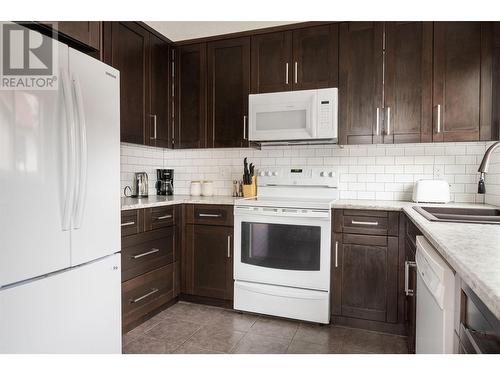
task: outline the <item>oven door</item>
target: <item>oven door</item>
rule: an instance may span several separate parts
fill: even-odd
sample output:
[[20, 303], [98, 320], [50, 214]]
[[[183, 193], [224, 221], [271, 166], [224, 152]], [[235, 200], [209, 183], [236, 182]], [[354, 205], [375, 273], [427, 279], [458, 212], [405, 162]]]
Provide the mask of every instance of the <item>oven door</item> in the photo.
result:
[[330, 254], [331, 232], [331, 215], [330, 210], [311, 210], [263, 207], [243, 207], [235, 206], [235, 215], [234, 240], [235, 245], [234, 262], [234, 276], [235, 280], [318, 290], [329, 291], [330, 287]]

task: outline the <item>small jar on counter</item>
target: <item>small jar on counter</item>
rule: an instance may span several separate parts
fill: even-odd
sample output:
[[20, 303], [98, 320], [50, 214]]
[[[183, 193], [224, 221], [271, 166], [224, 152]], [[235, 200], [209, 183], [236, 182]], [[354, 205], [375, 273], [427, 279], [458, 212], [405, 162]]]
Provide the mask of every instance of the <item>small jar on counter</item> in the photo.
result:
[[201, 182], [199, 181], [191, 181], [190, 190], [190, 195], [193, 196], [200, 196], [202, 192], [201, 186]]
[[203, 181], [202, 182], [201, 189], [201, 193], [204, 197], [205, 196], [209, 197], [214, 195], [214, 186], [213, 181], [207, 180]]

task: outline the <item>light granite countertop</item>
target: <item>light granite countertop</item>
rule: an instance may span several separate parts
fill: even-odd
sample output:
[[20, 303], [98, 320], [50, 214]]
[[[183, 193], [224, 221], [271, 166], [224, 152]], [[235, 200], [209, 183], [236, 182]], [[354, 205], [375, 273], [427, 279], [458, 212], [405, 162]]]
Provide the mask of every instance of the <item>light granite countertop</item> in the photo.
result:
[[233, 205], [235, 200], [243, 198], [236, 198], [228, 196], [214, 196], [208, 197], [198, 196], [198, 197], [187, 195], [181, 195], [163, 196], [151, 195], [146, 198], [141, 198], [121, 197], [121, 211], [125, 210], [146, 208], [187, 203], [188, 204], [206, 204], [229, 205]]
[[[333, 209], [360, 209], [371, 210], [404, 211], [407, 215], [429, 241], [449, 264], [472, 289], [499, 320], [500, 318], [500, 225], [433, 222], [429, 221], [412, 208], [416, 205], [435, 206], [444, 206], [442, 205], [420, 204], [404, 201], [344, 200], [338, 200], [333, 203]], [[199, 197], [193, 197], [189, 195], [175, 195], [171, 196], [152, 196], [140, 199], [134, 198], [122, 198], [121, 205], [123, 210], [187, 203], [196, 204], [212, 204], [233, 205], [239, 198], [225, 196]], [[450, 203], [445, 206], [480, 208], [487, 208], [492, 206], [482, 204]]]

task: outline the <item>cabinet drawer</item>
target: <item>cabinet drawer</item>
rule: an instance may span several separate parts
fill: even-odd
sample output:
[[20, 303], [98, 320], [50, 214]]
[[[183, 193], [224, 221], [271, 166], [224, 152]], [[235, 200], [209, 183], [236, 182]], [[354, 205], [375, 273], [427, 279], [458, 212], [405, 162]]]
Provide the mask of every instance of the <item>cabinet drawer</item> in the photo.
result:
[[123, 316], [122, 323], [125, 327], [136, 320], [160, 306], [170, 301], [173, 297], [173, 263], [130, 280], [122, 283], [122, 312]]
[[152, 230], [172, 226], [175, 224], [175, 211], [174, 206], [159, 206], [161, 207], [156, 207], [145, 210], [146, 224], [146, 230]]
[[[122, 260], [122, 282], [137, 276], [153, 270], [157, 268], [173, 262], [174, 260], [175, 236], [175, 227], [170, 227], [160, 230], [152, 231], [147, 233], [147, 240], [142, 242], [132, 244], [122, 248], [121, 258]], [[126, 242], [136, 242], [144, 239], [144, 235], [137, 235], [137, 241], [133, 241], [135, 238], [130, 239]]]
[[362, 234], [398, 236], [398, 225], [399, 221], [397, 212], [350, 210], [345, 210], [341, 220], [342, 224], [342, 229], [344, 233]]
[[228, 226], [233, 226], [233, 206], [225, 205], [190, 205], [187, 209], [187, 222], [195, 224], [219, 225]]
[[124, 211], [121, 211], [121, 236], [123, 237], [139, 233], [141, 232], [141, 219], [140, 210], [128, 210]]

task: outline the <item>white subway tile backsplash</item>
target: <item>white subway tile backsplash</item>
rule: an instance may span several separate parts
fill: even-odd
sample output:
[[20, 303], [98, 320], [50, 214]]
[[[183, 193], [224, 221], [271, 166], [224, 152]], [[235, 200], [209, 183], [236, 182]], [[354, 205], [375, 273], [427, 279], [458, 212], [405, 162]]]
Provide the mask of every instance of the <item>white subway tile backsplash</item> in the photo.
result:
[[[347, 199], [411, 200], [413, 182], [419, 179], [443, 178], [451, 184], [452, 196], [456, 201], [467, 202], [482, 202], [484, 198], [476, 193], [478, 177], [477, 169], [488, 142], [470, 142], [466, 143], [442, 143], [385, 145], [305, 146], [267, 147], [262, 150], [250, 149], [209, 149], [197, 150], [191, 149], [175, 150], [154, 148], [123, 143], [121, 147], [121, 189], [132, 183], [134, 172], [145, 171], [149, 174], [149, 193], [155, 195], [156, 168], [171, 168], [175, 169], [174, 180], [175, 193], [189, 194], [191, 180], [210, 179], [214, 181], [216, 195], [230, 195], [232, 191], [232, 180], [241, 178], [244, 157], [255, 164], [257, 169], [262, 167], [325, 166], [337, 169], [340, 176], [340, 198]], [[500, 202], [500, 156], [492, 162], [486, 182], [488, 195], [486, 201], [490, 203]]]

